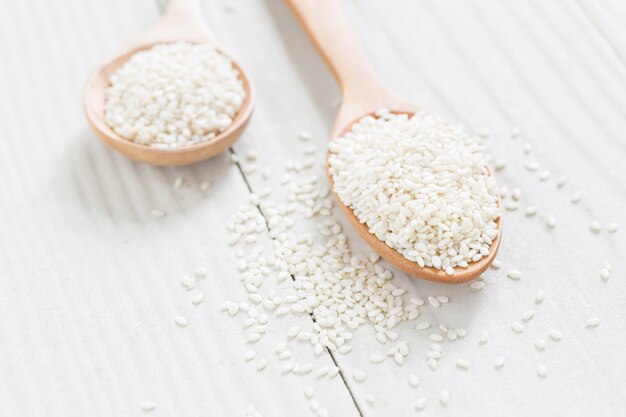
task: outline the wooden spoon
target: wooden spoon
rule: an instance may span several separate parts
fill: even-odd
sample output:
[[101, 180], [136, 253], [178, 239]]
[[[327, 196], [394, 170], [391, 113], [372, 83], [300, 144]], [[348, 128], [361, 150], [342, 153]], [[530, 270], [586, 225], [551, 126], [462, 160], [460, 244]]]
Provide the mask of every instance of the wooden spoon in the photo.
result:
[[109, 85], [109, 78], [117, 70], [136, 52], [148, 49], [157, 44], [184, 41], [191, 43], [205, 43], [216, 44], [202, 17], [202, 10], [199, 0], [170, 0], [165, 12], [158, 22], [138, 39], [124, 52], [111, 59], [96, 70], [87, 81], [83, 95], [83, 104], [88, 124], [100, 139], [110, 146], [134, 160], [152, 164], [168, 166], [189, 164], [204, 160], [226, 150], [243, 132], [251, 116], [254, 105], [254, 94], [252, 86], [244, 70], [221, 49], [217, 48], [219, 52], [228, 57], [238, 71], [246, 94], [245, 99], [229, 127], [210, 141], [174, 149], [161, 149], [135, 143], [125, 139], [116, 134], [104, 121], [104, 112], [105, 92]]
[[[334, 75], [342, 91], [342, 102], [335, 122], [331, 132], [331, 140], [340, 137], [350, 130], [353, 124], [366, 115], [375, 116], [375, 112], [384, 107], [392, 112], [412, 115], [419, 109], [415, 105], [400, 97], [381, 82], [369, 65], [364, 53], [360, 47], [340, 4], [340, 0], [286, 0], [300, 23]], [[354, 214], [351, 208], [344, 205], [340, 199], [336, 196], [343, 211], [352, 225], [368, 244], [385, 259], [408, 274], [434, 281], [448, 283], [463, 283], [478, 277], [494, 260], [500, 244], [500, 234], [494, 240], [491, 246], [489, 255], [476, 262], [471, 262], [467, 268], [455, 268], [455, 273], [451, 275], [432, 267], [420, 267], [417, 263], [410, 261], [394, 249], [388, 246], [369, 231], [368, 226], [360, 221]], [[332, 190], [333, 181], [328, 162], [329, 152], [327, 158], [326, 171]], [[500, 217], [496, 222], [500, 233], [502, 228]], [[497, 203], [501, 207], [500, 198]]]

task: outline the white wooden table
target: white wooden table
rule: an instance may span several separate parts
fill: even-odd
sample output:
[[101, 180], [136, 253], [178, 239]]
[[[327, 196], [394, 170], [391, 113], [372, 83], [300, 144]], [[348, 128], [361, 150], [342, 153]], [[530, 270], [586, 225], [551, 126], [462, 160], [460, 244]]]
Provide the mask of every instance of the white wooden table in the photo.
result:
[[[157, 0], [4, 1], [0, 15], [0, 118], [3, 127], [0, 172], [0, 416], [139, 416], [142, 400], [156, 403], [153, 416], [244, 416], [249, 403], [265, 416], [313, 416], [302, 387], [314, 385], [316, 400], [333, 416], [412, 416], [417, 398], [429, 399], [421, 415], [618, 416], [626, 413], [626, 273], [624, 268], [626, 221], [626, 5], [623, 1], [455, 0], [345, 1], [353, 23], [375, 68], [390, 85], [416, 102], [471, 129], [490, 129], [489, 151], [509, 164], [497, 175], [501, 185], [522, 189], [521, 210], [504, 214], [505, 233], [499, 258], [504, 268], [484, 274], [485, 290], [473, 293], [467, 284], [453, 287], [424, 282], [396, 273], [394, 280], [414, 295], [449, 295], [451, 303], [441, 308], [421, 307], [424, 318], [468, 329], [465, 339], [447, 344], [437, 372], [427, 368], [428, 332], [418, 332], [409, 324], [398, 329], [412, 350], [401, 368], [389, 362], [374, 366], [367, 360], [372, 353], [386, 353], [366, 325], [356, 333], [352, 354], [334, 356], [344, 377], [284, 376], [273, 350], [291, 325], [312, 326], [308, 316], [271, 317], [269, 332], [254, 350], [270, 362], [262, 373], [243, 359], [248, 348], [238, 320], [218, 312], [223, 299], [245, 300], [225, 225], [227, 218], [256, 191], [271, 184], [273, 200], [285, 200], [286, 190], [280, 184], [286, 161], [302, 158], [302, 144], [295, 138], [300, 129], [312, 132], [320, 163], [339, 94], [334, 82], [281, 0], [205, 0], [205, 17], [218, 37], [234, 51], [257, 85], [258, 103], [250, 127], [232, 151], [243, 157], [254, 148], [259, 155], [257, 174], [245, 175], [223, 155], [191, 167], [164, 169], [133, 163], [105, 147], [87, 130], [79, 98], [88, 71], [154, 22], [163, 6]], [[179, 280], [202, 264], [210, 274], [198, 287], [207, 295], [202, 305], [194, 306]], [[334, 360], [326, 353], [317, 358], [305, 344], [289, 343], [296, 360], [321, 366]], [[623, 224], [618, 233], [592, 235], [587, 226], [592, 219]], [[532, 307], [537, 312], [522, 334], [513, 334], [509, 325]], [[553, 174], [546, 183], [522, 167], [530, 159]], [[603, 282], [598, 274], [605, 260], [614, 265], [610, 280]], [[355, 253], [368, 252], [356, 235], [348, 231]], [[450, 391], [451, 401], [444, 409], [436, 399], [442, 389]], [[564, 334], [560, 343], [547, 339], [547, 329], [557, 328]], [[522, 208], [532, 204], [540, 207], [539, 215], [526, 219]], [[524, 275], [518, 283], [506, 278], [507, 269], [520, 269]], [[182, 313], [190, 321], [186, 330], [176, 326], [173, 319]], [[356, 383], [351, 374], [359, 368], [369, 375], [364, 383]], [[418, 388], [411, 388], [406, 380], [412, 372], [423, 380]], [[493, 361], [502, 354], [508, 359], [502, 370], [493, 369]], [[536, 306], [533, 299], [537, 289], [545, 290], [546, 301]], [[541, 353], [532, 346], [538, 336], [549, 341]], [[472, 364], [467, 372], [454, 367], [458, 357]], [[555, 215], [558, 227], [548, 231], [545, 216]], [[260, 178], [260, 167], [273, 167], [269, 181]], [[510, 136], [512, 126], [521, 126], [523, 135], [514, 141]], [[599, 328], [585, 329], [589, 317], [600, 318]], [[574, 206], [569, 197], [581, 189], [583, 200]], [[165, 218], [150, 216], [153, 207], [168, 212]], [[541, 363], [549, 369], [543, 380], [535, 373]], [[569, 181], [560, 190], [554, 180], [563, 174]], [[477, 343], [484, 330], [491, 334], [488, 344]], [[198, 187], [204, 179], [214, 184], [207, 192]], [[179, 190], [172, 185], [178, 175], [186, 180]], [[364, 402], [368, 393], [378, 399], [373, 407]], [[529, 155], [523, 153], [525, 142], [533, 146]], [[271, 247], [271, 239], [265, 234], [262, 245]]]

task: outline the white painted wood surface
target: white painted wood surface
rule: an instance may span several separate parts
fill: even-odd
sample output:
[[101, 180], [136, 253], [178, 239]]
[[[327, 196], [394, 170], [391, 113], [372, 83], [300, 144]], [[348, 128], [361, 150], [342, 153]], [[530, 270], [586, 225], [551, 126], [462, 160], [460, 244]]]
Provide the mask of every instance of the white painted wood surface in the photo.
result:
[[[244, 300], [233, 250], [227, 244], [226, 219], [255, 191], [273, 185], [272, 199], [284, 201], [288, 191], [279, 183], [287, 160], [302, 160], [302, 144], [295, 138], [299, 130], [311, 130], [320, 163], [313, 172], [322, 178], [323, 152], [338, 96], [336, 85], [281, 1], [204, 1], [205, 14], [210, 26], [246, 67], [257, 85], [258, 105], [248, 131], [233, 149], [241, 157], [254, 148], [259, 154], [257, 165], [274, 170], [267, 182], [257, 173], [244, 176], [224, 155], [189, 168], [163, 169], [133, 163], [107, 149], [88, 131], [81, 112], [80, 93], [88, 71], [155, 20], [161, 5], [153, 0], [6, 2], [0, 15], [0, 116], [4, 130], [0, 162], [0, 353], [0, 416], [142, 416], [141, 401], [155, 401], [154, 416], [243, 416], [249, 403], [265, 416], [313, 416], [301, 389], [313, 384], [318, 402], [333, 416], [412, 416], [417, 398], [426, 397], [429, 403], [421, 415], [621, 415], [626, 407], [625, 315], [626, 277], [623, 266], [626, 195], [626, 72], [623, 21], [626, 11], [623, 1], [590, 2], [407, 0], [395, 2], [345, 1], [371, 62], [389, 84], [423, 106], [474, 129], [489, 128], [493, 133], [487, 144], [495, 158], [508, 160], [508, 167], [497, 175], [501, 185], [522, 189], [521, 206], [539, 205], [540, 213], [529, 220], [521, 211], [504, 213], [505, 234], [500, 257], [504, 269], [484, 274], [485, 290], [471, 293], [468, 285], [452, 287], [422, 282], [396, 272], [394, 280], [414, 295], [448, 295], [453, 302], [439, 309], [422, 307], [423, 318], [468, 330], [466, 339], [445, 344], [439, 369], [434, 373], [425, 364], [429, 332], [418, 332], [408, 323], [397, 331], [412, 349], [404, 366], [369, 364], [370, 354], [387, 352], [366, 326], [356, 333], [353, 353], [334, 356], [345, 378], [317, 380], [314, 376], [283, 376], [273, 351], [291, 325], [312, 326], [309, 317], [271, 318], [268, 334], [253, 349], [270, 363], [261, 373], [243, 359], [248, 349], [239, 321], [218, 312], [223, 299]], [[289, 343], [298, 363], [332, 364], [328, 353], [316, 358], [307, 346]], [[202, 264], [210, 275], [189, 293], [180, 284], [180, 278]], [[594, 218], [623, 225], [615, 235], [589, 233], [588, 222]], [[520, 336], [510, 331], [510, 324], [531, 308], [537, 312]], [[531, 159], [553, 175], [546, 183], [522, 166]], [[598, 273], [604, 260], [614, 265], [610, 281], [602, 283]], [[520, 269], [525, 276], [517, 283], [506, 278], [506, 269]], [[368, 252], [356, 235], [348, 231], [354, 252]], [[553, 327], [564, 333], [562, 342], [549, 341], [546, 332]], [[538, 353], [532, 345], [538, 336], [548, 340], [547, 350]], [[423, 383], [415, 390], [406, 383], [410, 373], [419, 375]], [[500, 354], [508, 357], [505, 367], [497, 372], [491, 364]], [[600, 327], [589, 331], [583, 326], [589, 317], [600, 317]], [[452, 394], [446, 409], [436, 399], [444, 388]], [[207, 296], [202, 304], [194, 307], [189, 299], [199, 290]], [[179, 313], [187, 317], [190, 326], [182, 330], [173, 323]], [[541, 287], [547, 298], [540, 306], [533, 303], [534, 293]], [[357, 369], [369, 375], [363, 384], [351, 379]], [[472, 364], [467, 372], [455, 368], [459, 357]], [[555, 215], [558, 227], [547, 230], [545, 216]], [[524, 134], [513, 141], [508, 132], [517, 124]], [[534, 373], [541, 363], [550, 371], [544, 380]], [[557, 190], [555, 177], [567, 175], [567, 186]], [[486, 346], [477, 345], [483, 330], [492, 335]], [[578, 188], [584, 195], [576, 206], [569, 199]], [[181, 190], [172, 188], [177, 175], [187, 180]], [[168, 212], [164, 219], [151, 216], [154, 207]], [[209, 178], [214, 185], [203, 193], [198, 185]], [[368, 393], [378, 398], [373, 408], [363, 400]], [[308, 231], [313, 223], [302, 220], [297, 228]], [[529, 156], [522, 151], [526, 141], [533, 146]], [[262, 237], [262, 245], [271, 248], [270, 236]], [[278, 291], [290, 292], [288, 281]]]

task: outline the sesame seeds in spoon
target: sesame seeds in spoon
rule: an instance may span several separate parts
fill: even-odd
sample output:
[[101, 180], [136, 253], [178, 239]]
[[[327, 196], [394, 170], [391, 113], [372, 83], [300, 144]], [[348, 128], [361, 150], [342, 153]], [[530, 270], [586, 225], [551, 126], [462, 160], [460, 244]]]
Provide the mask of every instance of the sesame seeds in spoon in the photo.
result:
[[462, 283], [478, 277], [494, 260], [499, 246], [501, 229], [500, 201], [490, 169], [483, 158], [479, 143], [471, 136], [398, 96], [382, 83], [370, 68], [337, 0], [287, 0], [299, 21], [335, 76], [342, 90], [342, 102], [332, 131], [327, 158], [327, 174], [332, 189], [339, 200], [341, 209], [362, 238], [385, 259], [410, 275], [445, 283]]
[[[96, 69], [86, 83], [83, 95], [84, 110], [89, 125], [99, 138], [113, 148], [134, 160], [157, 165], [184, 165], [204, 160], [224, 151], [243, 133], [253, 111], [254, 93], [249, 78], [239, 64], [215, 42], [203, 20], [199, 0], [171, 0], [160, 20], [127, 49]], [[202, 82], [207, 81], [219, 82], [224, 79], [225, 66], [237, 79], [241, 92], [235, 100], [236, 108], [218, 109], [207, 108], [207, 101], [219, 102], [211, 94], [197, 89], [203, 87]], [[170, 94], [169, 101], [156, 102], [155, 96], [163, 91], [151, 91], [155, 85], [154, 79], [161, 80], [162, 90], [177, 85], [180, 91], [165, 91]], [[197, 76], [185, 85], [185, 79], [171, 82], [173, 77]], [[198, 76], [199, 68], [208, 72], [215, 70], [220, 73]], [[179, 108], [157, 107], [179, 102]], [[162, 62], [169, 59], [179, 59], [175, 63]], [[183, 110], [188, 117], [180, 117]], [[180, 100], [191, 97], [191, 101]]]

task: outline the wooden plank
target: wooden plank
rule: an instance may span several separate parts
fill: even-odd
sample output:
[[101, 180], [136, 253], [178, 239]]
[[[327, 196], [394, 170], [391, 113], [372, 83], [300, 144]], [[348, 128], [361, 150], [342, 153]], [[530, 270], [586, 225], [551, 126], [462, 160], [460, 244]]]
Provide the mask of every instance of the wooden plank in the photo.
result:
[[[147, 399], [158, 403], [153, 415], [244, 415], [249, 403], [266, 415], [303, 415], [309, 408], [301, 389], [312, 382], [315, 375], [288, 378], [279, 386], [266, 382], [279, 379], [281, 365], [272, 353], [288, 328], [299, 322], [311, 325], [308, 317], [271, 318], [273, 328], [254, 348], [270, 362], [266, 371], [257, 372], [253, 363], [244, 363], [244, 355], [251, 347], [242, 343], [241, 319], [224, 318], [219, 309], [224, 299], [245, 300], [246, 295], [240, 285], [234, 250], [228, 246], [225, 223], [238, 206], [248, 201], [249, 192], [239, 172], [226, 154], [190, 168], [162, 169], [133, 163], [109, 150], [87, 130], [78, 100], [88, 71], [157, 18], [155, 3], [146, 0], [138, 3], [66, 1], [63, 7], [46, 2], [7, 5], [0, 17], [1, 51], [7, 63], [0, 71], [3, 80], [1, 106], [5, 129], [5, 148], [0, 154], [3, 181], [0, 189], [1, 213], [0, 311], [7, 324], [0, 328], [0, 400], [4, 412], [11, 415], [92, 416], [141, 414], [140, 402]], [[348, 391], [338, 377], [319, 384], [319, 391], [341, 415], [357, 415]], [[179, 280], [202, 264], [210, 273], [193, 292], [186, 293]], [[331, 364], [328, 355], [317, 358], [301, 345], [291, 347], [297, 361]], [[187, 329], [179, 329], [173, 321], [181, 313], [190, 321]], [[199, 291], [206, 293], [204, 303], [194, 307], [190, 298]], [[178, 175], [186, 179], [183, 188], [175, 190], [172, 184]], [[213, 186], [205, 192], [198, 187], [203, 180], [212, 180]], [[150, 215], [151, 208], [166, 211], [164, 219]], [[259, 245], [270, 245], [269, 237], [263, 236]]]
[[624, 35], [625, 30], [623, 26], [624, 19], [626, 19], [626, 6], [623, 1], [615, 0], [607, 0], [600, 2], [582, 0], [576, 2], [598, 31], [604, 38], [619, 58], [624, 65], [626, 65], [626, 39]]
[[[365, 415], [406, 415], [417, 397], [429, 398], [428, 414], [438, 412], [438, 391], [448, 389], [454, 398], [447, 412], [473, 415], [500, 413], [563, 413], [585, 416], [598, 405], [609, 414], [623, 406], [623, 401], [611, 387], [625, 387], [615, 366], [619, 358], [604, 359], [605, 347], [613, 343], [622, 309], [608, 301], [625, 291], [613, 280], [603, 285], [596, 276], [603, 260], [616, 261], [624, 246], [615, 236], [592, 237], [585, 226], [592, 217], [623, 220], [624, 180], [618, 171], [624, 160], [624, 149], [618, 138], [623, 128], [621, 71], [616, 71], [609, 51], [590, 25], [581, 22], [573, 5], [550, 5], [551, 10], [539, 3], [470, 4], [448, 1], [406, 2], [391, 7], [375, 2], [347, 2], [356, 27], [375, 66], [390, 84], [426, 107], [472, 128], [489, 127], [495, 134], [488, 147], [493, 154], [510, 161], [508, 168], [498, 176], [502, 184], [523, 189], [523, 205], [538, 204], [542, 213], [530, 221], [520, 213], [505, 213], [505, 242], [500, 258], [506, 268], [522, 268], [526, 277], [521, 283], [505, 279], [505, 271], [485, 273], [486, 291], [472, 294], [467, 286], [445, 287], [413, 280], [397, 272], [395, 281], [415, 295], [446, 294], [455, 302], [442, 309], [422, 308], [424, 318], [469, 330], [465, 341], [446, 344], [439, 372], [431, 372], [425, 364], [429, 333], [418, 334], [408, 325], [397, 330], [411, 344], [411, 354], [403, 367], [369, 365], [368, 358], [372, 352], [384, 354], [388, 346], [380, 346], [367, 327], [357, 331], [352, 354], [336, 358], [347, 376], [362, 368], [370, 376], [362, 385], [348, 379], [350, 387]], [[253, 148], [259, 152], [259, 166], [271, 166], [275, 174], [266, 182], [255, 173], [246, 177], [255, 191], [270, 183], [275, 200], [286, 198], [279, 181], [286, 161], [302, 159], [302, 145], [294, 137], [299, 129], [311, 130], [321, 163], [326, 140], [334, 115], [332, 103], [338, 95], [332, 80], [284, 6], [273, 1], [262, 5], [239, 7], [236, 13], [225, 16], [214, 2], [207, 5], [207, 17], [220, 38], [240, 51], [240, 55], [258, 81], [259, 106], [251, 133], [234, 147], [241, 156]], [[560, 328], [568, 338], [560, 344], [553, 343], [541, 354], [532, 347], [535, 337], [546, 338], [548, 328]], [[514, 336], [508, 326], [529, 308], [537, 308], [537, 314], [521, 337]], [[554, 178], [545, 184], [522, 168], [523, 162], [532, 159], [551, 171]], [[603, 328], [585, 335], [584, 322], [591, 315], [602, 315]], [[414, 372], [423, 379], [422, 387], [414, 391], [407, 385], [407, 375]], [[533, 295], [541, 287], [550, 295], [542, 306], [533, 306]], [[492, 363], [500, 354], [509, 357], [504, 371], [493, 371]], [[541, 362], [550, 367], [550, 378], [539, 380], [534, 371]], [[545, 216], [556, 213], [560, 225], [553, 231], [546, 230]], [[585, 190], [584, 200], [576, 207], [568, 201], [575, 189]], [[513, 125], [523, 126], [523, 138], [514, 143], [508, 135]], [[473, 365], [469, 373], [455, 369], [456, 358], [466, 359]], [[354, 233], [348, 231], [354, 251], [368, 253]], [[555, 8], [559, 9], [559, 33], [546, 15]], [[565, 174], [570, 180], [560, 192], [555, 186], [554, 177]], [[477, 340], [486, 329], [493, 337], [485, 347], [478, 346]], [[374, 409], [367, 406], [363, 398], [370, 392], [379, 399]], [[522, 151], [524, 141], [535, 147], [527, 158]], [[302, 231], [312, 230], [305, 220], [297, 222]], [[577, 386], [564, 388], [567, 380], [576, 380]], [[592, 68], [579, 62], [602, 62]], [[321, 168], [314, 172], [323, 179]], [[543, 39], [549, 46], [537, 45]]]

